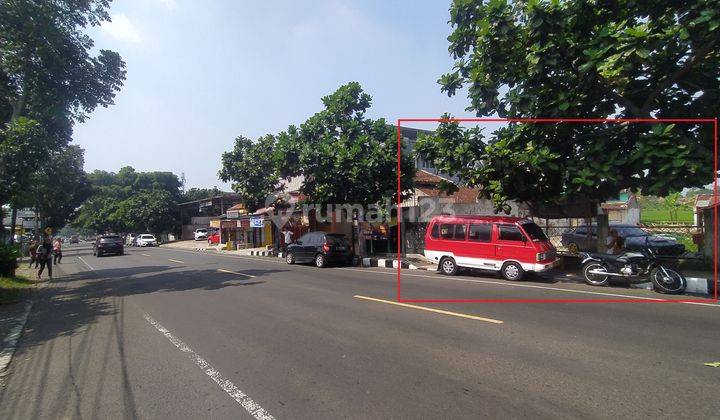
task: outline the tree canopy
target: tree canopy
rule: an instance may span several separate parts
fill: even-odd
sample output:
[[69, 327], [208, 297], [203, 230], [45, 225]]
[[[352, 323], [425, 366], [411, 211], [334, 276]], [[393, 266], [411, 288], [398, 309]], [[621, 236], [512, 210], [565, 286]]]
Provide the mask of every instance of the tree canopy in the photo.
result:
[[[481, 116], [498, 115], [502, 117], [639, 118], [712, 118], [720, 111], [720, 10], [714, 0], [636, 2], [628, 0], [610, 2], [556, 1], [455, 0], [450, 7], [450, 53], [457, 59], [453, 70], [439, 79], [441, 90], [452, 96], [465, 87], [470, 104], [467, 109]], [[418, 151], [439, 164], [439, 169], [458, 171], [466, 183], [481, 188], [485, 196], [491, 197], [499, 208], [508, 199], [531, 202], [573, 200], [606, 200], [625, 188], [663, 196], [686, 187], [704, 185], [712, 180], [712, 130], [710, 125], [668, 124], [509, 124], [486, 139], [481, 132], [468, 132], [446, 121], [435, 137], [418, 142]], [[445, 141], [447, 146], [430, 144]]]
[[[13, 1], [0, 1], [0, 203], [16, 203], [37, 179], [32, 174], [43, 174], [58, 164], [67, 169], [83, 154], [78, 149], [66, 148], [71, 139], [73, 124], [86, 118], [96, 107], [111, 105], [125, 78], [125, 64], [118, 53], [102, 49], [96, 50], [93, 40], [83, 32], [88, 28], [109, 20], [109, 0], [59, 0], [49, 1], [35, 0]], [[60, 178], [55, 181], [61, 184], [66, 179]]]
[[[300, 190], [309, 202], [322, 205], [329, 203], [374, 204], [397, 196], [397, 156], [398, 144], [396, 130], [383, 119], [372, 120], [364, 115], [372, 104], [372, 97], [364, 91], [358, 82], [350, 82], [322, 99], [325, 108], [312, 116], [298, 128], [293, 126], [278, 135], [276, 153], [281, 176], [286, 177], [302, 175], [305, 179]], [[415, 169], [412, 158], [406, 153], [402, 155], [401, 166], [402, 185], [410, 189], [415, 173]]]
[[177, 203], [181, 196], [180, 181], [175, 174], [168, 172], [136, 172], [132, 167], [126, 166], [116, 173], [97, 170], [87, 175], [92, 188], [92, 195], [81, 207], [74, 225], [100, 232], [112, 232], [147, 231], [158, 234], [175, 230], [177, 217]]
[[251, 211], [257, 210], [265, 205], [267, 196], [277, 190], [279, 179], [279, 172], [274, 155], [276, 142], [272, 135], [267, 135], [254, 142], [244, 136], [238, 136], [235, 140], [233, 150], [223, 153], [221, 158], [222, 166], [218, 176], [225, 182], [232, 182], [232, 189], [240, 195], [241, 202]]
[[[395, 197], [397, 192], [397, 140], [395, 128], [387, 125], [384, 119], [372, 120], [364, 115], [371, 105], [372, 97], [363, 91], [359, 83], [352, 82], [342, 86], [335, 92], [321, 99], [325, 108], [312, 116], [298, 127], [294, 125], [276, 135], [268, 135], [253, 141], [241, 136], [236, 138], [233, 150], [222, 155], [222, 168], [219, 174], [224, 181], [233, 181], [233, 189], [240, 194], [245, 204], [252, 210], [265, 205], [267, 197], [278, 190], [280, 180], [302, 175], [303, 181], [300, 190], [307, 202], [320, 205], [331, 204], [374, 204]], [[401, 163], [402, 183], [405, 187], [412, 185], [415, 170], [412, 159], [405, 153]]]

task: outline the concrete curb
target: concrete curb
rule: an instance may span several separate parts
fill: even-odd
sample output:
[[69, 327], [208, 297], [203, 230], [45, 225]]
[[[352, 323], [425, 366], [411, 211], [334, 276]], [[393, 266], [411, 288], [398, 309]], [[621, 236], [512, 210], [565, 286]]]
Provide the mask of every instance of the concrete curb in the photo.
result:
[[18, 341], [27, 322], [32, 306], [32, 301], [28, 301], [22, 314], [15, 319], [15, 325], [11, 330], [4, 340], [2, 351], [0, 351], [0, 375], [4, 375], [6, 373], [10, 363], [16, 350]]
[[[363, 258], [362, 261], [362, 267], [367, 267], [398, 268], [398, 261], [395, 259], [364, 258]], [[421, 270], [428, 270], [424, 267], [420, 267], [401, 260], [400, 263], [400, 269]]]

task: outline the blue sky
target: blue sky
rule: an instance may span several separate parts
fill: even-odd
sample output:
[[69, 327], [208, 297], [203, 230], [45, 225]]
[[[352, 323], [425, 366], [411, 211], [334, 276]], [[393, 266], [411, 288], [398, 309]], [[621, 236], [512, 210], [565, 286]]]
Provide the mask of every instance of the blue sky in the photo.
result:
[[188, 187], [226, 186], [217, 177], [221, 153], [230, 149], [237, 134], [253, 138], [284, 130], [291, 124], [299, 124], [321, 108], [320, 98], [348, 81], [358, 81], [374, 100], [369, 116], [375, 118], [436, 117], [447, 111], [458, 117], [471, 115], [463, 110], [468, 102], [464, 94], [451, 98], [441, 93], [436, 81], [441, 74], [451, 69], [453, 62], [447, 51], [449, 0], [424, 1], [358, 1], [336, 0], [305, 1], [175, 0], [115, 0], [112, 5], [113, 23], [89, 30], [98, 47], [119, 51], [127, 65], [127, 80], [113, 107], [96, 110], [87, 122], [76, 126], [74, 140], [86, 150], [86, 170], [102, 169], [115, 171], [126, 164], [141, 170], [165, 170], [185, 174]]

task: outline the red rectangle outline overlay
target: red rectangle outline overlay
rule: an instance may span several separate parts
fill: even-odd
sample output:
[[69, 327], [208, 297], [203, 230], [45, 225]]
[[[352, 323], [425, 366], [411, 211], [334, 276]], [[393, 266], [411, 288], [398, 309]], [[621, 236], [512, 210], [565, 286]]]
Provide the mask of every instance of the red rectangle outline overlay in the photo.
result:
[[713, 302], [718, 304], [718, 204], [713, 205], [713, 261], [714, 299], [638, 299], [634, 298], [622, 299], [402, 299], [401, 294], [401, 265], [400, 261], [401, 249], [401, 225], [402, 221], [401, 212], [401, 124], [406, 122], [500, 122], [535, 123], [672, 123], [712, 124], [714, 131], [714, 162], [713, 203], [717, 203], [718, 193], [718, 117], [701, 119], [685, 118], [639, 118], [635, 119], [619, 118], [451, 118], [447, 119], [437, 118], [401, 118], [397, 120], [397, 210], [398, 214], [397, 221], [398, 228], [397, 243], [397, 302], [426, 303], [635, 303], [639, 302], [656, 303], [704, 303]]

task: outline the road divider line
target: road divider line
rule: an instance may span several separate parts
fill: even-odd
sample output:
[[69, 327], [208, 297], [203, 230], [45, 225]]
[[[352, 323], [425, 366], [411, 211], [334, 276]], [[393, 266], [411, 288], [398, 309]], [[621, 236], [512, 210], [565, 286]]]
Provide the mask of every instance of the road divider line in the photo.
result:
[[177, 260], [173, 259], [168, 259], [169, 261], [181, 264], [184, 264], [184, 261]]
[[181, 351], [187, 354], [194, 363], [222, 389], [251, 415], [255, 418], [261, 420], [274, 420], [274, 417], [270, 414], [256, 402], [246, 394], [235, 386], [230, 380], [224, 378], [214, 367], [182, 341], [146, 313], [144, 313], [144, 318], [158, 331], [162, 334], [174, 345]]
[[78, 256], [78, 259], [86, 265], [90, 270], [94, 271], [94, 268], [87, 263], [81, 256]]
[[141, 255], [143, 256], [150, 257], [151, 257], [151, 255], [142, 253]]
[[234, 271], [222, 269], [217, 269], [218, 272], [233, 274], [237, 275], [244, 276], [251, 278], [255, 278], [256, 276]]
[[[553, 287], [537, 285], [513, 283], [497, 281], [460, 278], [454, 278], [443, 276], [412, 274], [401, 274], [404, 276], [430, 278], [445, 281], [463, 282], [485, 284], [496, 285], [506, 287], [514, 287], [558, 291], [572, 293], [628, 298], [641, 300], [662, 301], [666, 301], [670, 299], [666, 299], [632, 295], [609, 293], [581, 290]], [[382, 271], [362, 269], [344, 268], [335, 268], [341, 270], [378, 273], [377, 274], [391, 275], [395, 276], [396, 272], [389, 273]], [[718, 306], [713, 304], [696, 303], [699, 305]], [[678, 302], [681, 303], [693, 303], [691, 302]]]
[[419, 310], [458, 317], [480, 321], [496, 324], [501, 324], [505, 321], [495, 319], [476, 316], [472, 315], [426, 307], [422, 306], [414, 305], [393, 301], [381, 299], [359, 295], [355, 295], [354, 298], [399, 306]]

